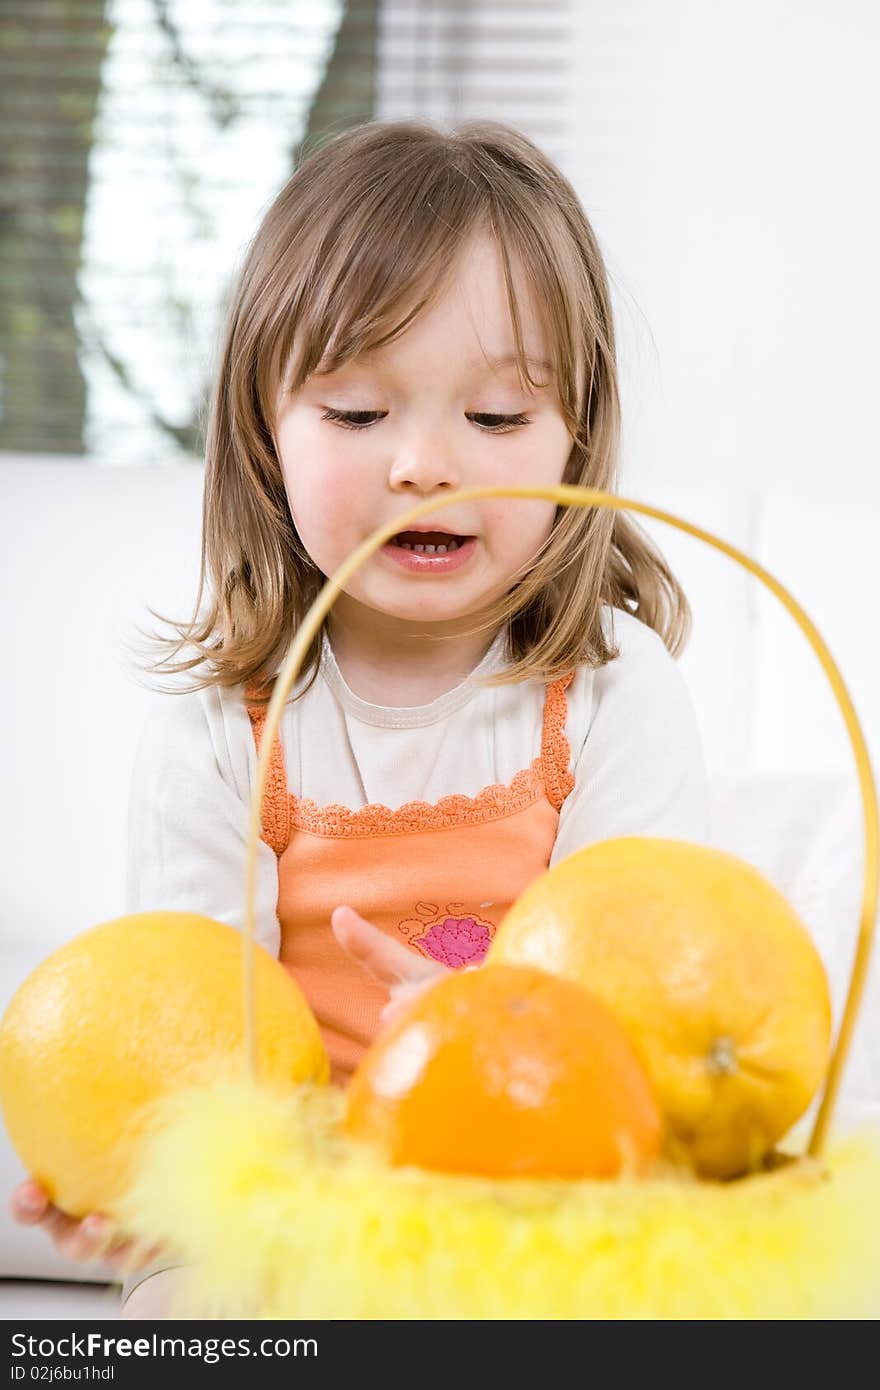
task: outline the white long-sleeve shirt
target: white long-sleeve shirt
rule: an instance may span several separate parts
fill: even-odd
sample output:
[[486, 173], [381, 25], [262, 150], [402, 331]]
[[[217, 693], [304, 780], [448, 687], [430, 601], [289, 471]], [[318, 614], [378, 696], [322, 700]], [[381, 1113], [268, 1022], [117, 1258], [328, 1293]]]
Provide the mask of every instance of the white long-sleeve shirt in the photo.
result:
[[[325, 634], [318, 678], [304, 696], [285, 706], [280, 729], [289, 791], [322, 806], [339, 802], [352, 810], [373, 802], [394, 809], [414, 799], [432, 803], [449, 794], [475, 795], [488, 785], [507, 784], [540, 753], [545, 686], [536, 680], [482, 690], [477, 679], [504, 666], [504, 630], [466, 680], [423, 706], [387, 707], [368, 703], [348, 688]], [[708, 835], [707, 781], [696, 717], [683, 677], [659, 636], [623, 609], [606, 609], [604, 617], [620, 655], [599, 669], [579, 667], [567, 690], [566, 733], [576, 785], [562, 805], [551, 865], [588, 843], [623, 834], [653, 834], [706, 843]], [[149, 713], [140, 738], [131, 790], [126, 912], [165, 909], [198, 912], [237, 927], [243, 925], [246, 840], [257, 753], [241, 687], [165, 695]], [[260, 840], [256, 900], [257, 936], [276, 957], [280, 946], [277, 861], [274, 851]]]

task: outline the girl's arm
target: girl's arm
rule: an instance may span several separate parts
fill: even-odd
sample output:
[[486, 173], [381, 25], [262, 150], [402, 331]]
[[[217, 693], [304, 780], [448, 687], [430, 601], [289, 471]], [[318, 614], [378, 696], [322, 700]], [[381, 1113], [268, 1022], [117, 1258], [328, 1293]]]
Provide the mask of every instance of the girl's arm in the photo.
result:
[[[130, 785], [125, 912], [130, 913], [166, 910], [201, 914], [239, 929], [243, 927], [246, 848], [250, 809], [249, 764], [255, 757], [250, 722], [243, 704], [216, 688], [158, 697], [142, 727]], [[257, 848], [256, 919], [258, 943], [277, 958], [280, 947], [280, 929], [277, 917], [278, 873], [276, 856], [272, 848], [260, 839]]]
[[615, 612], [615, 637], [621, 655], [593, 673], [589, 698], [581, 708], [581, 727], [574, 718], [568, 726], [576, 785], [562, 805], [550, 866], [592, 842], [625, 835], [660, 836], [707, 844], [710, 831], [708, 782], [698, 722], [690, 694], [677, 663], [656, 633], [630, 615]]

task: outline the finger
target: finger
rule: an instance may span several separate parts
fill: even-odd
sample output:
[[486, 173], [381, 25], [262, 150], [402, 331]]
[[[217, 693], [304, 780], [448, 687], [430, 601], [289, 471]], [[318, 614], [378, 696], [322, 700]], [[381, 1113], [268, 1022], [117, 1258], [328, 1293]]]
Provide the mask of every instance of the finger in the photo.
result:
[[58, 1223], [55, 1244], [60, 1253], [69, 1259], [79, 1262], [98, 1262], [107, 1266], [111, 1269], [125, 1274], [133, 1272], [157, 1257], [159, 1247], [149, 1247], [121, 1236], [108, 1218], [98, 1214], [92, 1214], [79, 1223], [66, 1218], [70, 1225]]
[[66, 1233], [61, 1232], [61, 1242], [68, 1257], [80, 1260], [97, 1260], [120, 1272], [130, 1273], [155, 1260], [163, 1249], [159, 1244], [147, 1245], [143, 1239], [130, 1237], [123, 1233], [108, 1216], [100, 1213], [91, 1213]]
[[445, 969], [440, 963], [425, 960], [401, 942], [397, 942], [347, 906], [339, 905], [331, 914], [331, 926], [339, 943], [351, 954], [379, 981], [390, 986], [434, 977]]
[[112, 1227], [107, 1219], [94, 1214], [80, 1221], [52, 1207], [43, 1224], [50, 1235], [57, 1250], [66, 1258], [79, 1262], [95, 1258], [98, 1252], [112, 1237]]
[[78, 1262], [109, 1256], [112, 1262], [118, 1250], [125, 1254], [128, 1247], [117, 1240], [111, 1220], [99, 1214], [91, 1214], [83, 1220], [71, 1216], [51, 1204], [44, 1189], [33, 1180], [28, 1180], [13, 1191], [10, 1208], [14, 1218], [24, 1224], [39, 1225], [46, 1231], [59, 1253], [66, 1258]]
[[18, 1185], [12, 1192], [9, 1204], [10, 1213], [16, 1222], [27, 1225], [37, 1224], [43, 1219], [50, 1206], [48, 1195], [36, 1181], [28, 1179]]
[[432, 986], [436, 982], [437, 976], [406, 985], [392, 986], [390, 1002], [381, 1009], [380, 1018], [382, 1025], [386, 1026], [407, 1011], [412, 1002]]
[[109, 1217], [99, 1213], [92, 1213], [81, 1222], [77, 1234], [79, 1257], [83, 1259], [107, 1258], [111, 1253], [127, 1243]]
[[48, 1234], [58, 1252], [66, 1258], [79, 1262], [95, 1259], [105, 1262], [113, 1269], [132, 1271], [157, 1259], [163, 1247], [156, 1245], [145, 1248], [141, 1242], [130, 1241], [120, 1237], [111, 1220], [98, 1212], [83, 1219], [72, 1217], [50, 1203], [44, 1189], [33, 1180], [28, 1180], [13, 1191], [10, 1208], [15, 1219], [31, 1225], [39, 1224]]
[[96, 1251], [96, 1259], [124, 1277], [137, 1271], [153, 1263], [164, 1253], [165, 1248], [160, 1244], [147, 1245], [144, 1241], [116, 1237]]
[[[423, 980], [393, 985], [390, 989], [390, 999], [380, 1012], [380, 1022], [385, 1027], [406, 1011], [412, 1001], [432, 986], [440, 977], [450, 974], [449, 969], [438, 963], [436, 974]], [[480, 968], [479, 966], [458, 967], [457, 973], [462, 974], [468, 973]]]

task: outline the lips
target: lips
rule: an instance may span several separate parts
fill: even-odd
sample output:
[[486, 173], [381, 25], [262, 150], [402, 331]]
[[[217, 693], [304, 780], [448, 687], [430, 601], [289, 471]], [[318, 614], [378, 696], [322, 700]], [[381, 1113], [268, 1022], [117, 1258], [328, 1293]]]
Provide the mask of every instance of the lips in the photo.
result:
[[[430, 538], [431, 532], [402, 533], [383, 547], [381, 553], [390, 563], [413, 574], [432, 575], [446, 574], [460, 569], [472, 560], [477, 550], [477, 541], [475, 537], [464, 537], [460, 540], [447, 533], [440, 533], [443, 538], [438, 546]], [[418, 542], [410, 542], [405, 538], [409, 534], [419, 535]]]

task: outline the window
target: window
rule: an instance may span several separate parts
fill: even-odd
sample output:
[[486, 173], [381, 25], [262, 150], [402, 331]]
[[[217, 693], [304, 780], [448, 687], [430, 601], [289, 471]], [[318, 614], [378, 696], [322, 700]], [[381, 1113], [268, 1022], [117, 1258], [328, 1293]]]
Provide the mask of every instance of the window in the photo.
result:
[[423, 116], [447, 128], [470, 116], [495, 116], [519, 126], [565, 167], [567, 147], [569, 0], [207, 0], [5, 0], [0, 19], [0, 134], [8, 166], [0, 183], [0, 451], [85, 457], [103, 466], [163, 465], [201, 458], [206, 405], [225, 303], [235, 272], [263, 211], [294, 168], [302, 145], [365, 120]]

